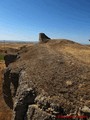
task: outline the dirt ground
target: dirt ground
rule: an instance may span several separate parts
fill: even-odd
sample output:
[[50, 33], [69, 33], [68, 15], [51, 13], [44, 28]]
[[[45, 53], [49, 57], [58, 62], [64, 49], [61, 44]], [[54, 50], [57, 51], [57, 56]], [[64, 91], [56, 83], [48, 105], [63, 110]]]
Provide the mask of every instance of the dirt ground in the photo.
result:
[[[19, 59], [18, 59], [10, 65], [10, 67], [14, 72], [21, 71], [18, 69], [23, 69], [27, 73], [28, 79], [29, 79], [28, 84], [30, 83], [30, 87], [34, 86], [35, 86], [38, 94], [41, 94], [41, 91], [45, 91], [51, 98], [50, 99], [52, 103], [58, 104], [63, 107], [67, 114], [74, 112], [72, 111], [76, 112], [76, 110], [84, 106], [86, 106], [90, 107], [90, 58], [90, 46], [86, 45], [80, 45], [80, 44], [65, 40], [52, 40], [47, 43], [43, 44], [35, 44], [33, 47], [33, 44], [26, 45], [22, 44], [16, 45], [18, 44], [7, 44], [7, 48], [9, 49], [18, 49], [23, 46], [31, 46], [29, 47], [23, 47], [23, 49], [20, 49], [19, 54]], [[0, 63], [0, 120], [10, 120], [12, 115], [12, 112], [7, 106], [4, 102], [2, 95], [2, 78], [3, 74], [2, 71], [5, 66], [3, 61], [1, 62]], [[2, 48], [0, 47], [1, 49], [5, 47], [2, 44]], [[31, 86], [30, 79], [32, 82], [32, 86]], [[12, 54], [14, 52], [11, 50]]]
[[9, 109], [4, 101], [2, 91], [2, 87], [3, 75], [3, 71], [5, 67], [4, 61], [0, 61], [0, 120], [10, 120], [12, 116], [12, 113], [10, 109]]
[[17, 49], [25, 45], [29, 45], [28, 46], [32, 44], [33, 43], [13, 43], [5, 42], [7, 43], [1, 42], [0, 43], [0, 47], [1, 49], [6, 48], [16, 48]]
[[[50, 100], [48, 100], [48, 96], [46, 101], [50, 101], [49, 104], [53, 103], [56, 105], [58, 102], [58, 105], [63, 107], [63, 109], [65, 112], [65, 114], [77, 113], [77, 110], [79, 115], [79, 110], [83, 108], [85, 106], [89, 107], [90, 105], [90, 47], [86, 45], [84, 45], [67, 40], [51, 40], [47, 42], [47, 43], [43, 44], [45, 43], [36, 44], [30, 47], [24, 47], [20, 50], [18, 55], [19, 59], [15, 60], [15, 62], [11, 63], [8, 68], [10, 67], [12, 74], [14, 74], [21, 70], [25, 71], [26, 75], [22, 80], [24, 80], [23, 84], [20, 88], [18, 93], [22, 92], [26, 82], [27, 89], [30, 88], [35, 88], [37, 93], [37, 95], [42, 94], [42, 90], [43, 91], [50, 96]], [[22, 97], [18, 95], [20, 99]], [[43, 107], [45, 105], [42, 105], [42, 109]], [[48, 107], [46, 110], [47, 111]]]

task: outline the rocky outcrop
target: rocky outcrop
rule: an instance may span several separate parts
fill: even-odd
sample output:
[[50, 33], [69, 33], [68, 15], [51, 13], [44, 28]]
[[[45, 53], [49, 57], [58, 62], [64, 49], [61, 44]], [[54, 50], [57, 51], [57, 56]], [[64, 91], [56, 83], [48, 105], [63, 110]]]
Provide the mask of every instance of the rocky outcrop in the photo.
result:
[[17, 73], [14, 72], [13, 74], [11, 71], [11, 69], [7, 68], [6, 69], [4, 73], [4, 77], [3, 88], [3, 93], [4, 99], [7, 105], [12, 109], [13, 109], [13, 98], [15, 97], [18, 85], [19, 77], [19, 73], [15, 72]]
[[27, 120], [55, 120], [55, 117], [50, 115], [51, 114], [44, 112], [46, 111], [42, 111], [39, 107], [38, 109], [38, 106], [34, 105], [30, 105], [27, 112]]
[[43, 33], [39, 33], [39, 39], [40, 43], [45, 43], [49, 41], [51, 39]]
[[[16, 58], [15, 56], [14, 62], [8, 62], [9, 63], [6, 69], [4, 74], [3, 91], [4, 98], [7, 105], [12, 109], [13, 109], [13, 116], [12, 120], [57, 120], [57, 116], [60, 115], [66, 116], [71, 115], [85, 115], [89, 116], [90, 114], [89, 110], [90, 108], [90, 93], [89, 89], [90, 87], [90, 66], [87, 61], [82, 61], [73, 54], [71, 54], [71, 48], [76, 49], [79, 53], [79, 49], [80, 47], [80, 51], [84, 49], [85, 50], [90, 51], [90, 48], [76, 43], [74, 45], [73, 43], [68, 41], [64, 42], [60, 40], [56, 41], [54, 40], [50, 41], [45, 43], [46, 44], [39, 44], [39, 43], [29, 47], [24, 47], [24, 49], [19, 51], [19, 55], [18, 53]], [[69, 52], [64, 51], [67, 50], [67, 48]], [[87, 59], [90, 59], [89, 55]], [[6, 60], [5, 58], [6, 62], [7, 63], [7, 58]], [[68, 48], [68, 47], [70, 46], [69, 50]], [[84, 52], [83, 55], [85, 54]]]
[[6, 67], [11, 63], [15, 61], [17, 57], [17, 55], [10, 54], [6, 54], [8, 55], [5, 55], [4, 59], [5, 61]]

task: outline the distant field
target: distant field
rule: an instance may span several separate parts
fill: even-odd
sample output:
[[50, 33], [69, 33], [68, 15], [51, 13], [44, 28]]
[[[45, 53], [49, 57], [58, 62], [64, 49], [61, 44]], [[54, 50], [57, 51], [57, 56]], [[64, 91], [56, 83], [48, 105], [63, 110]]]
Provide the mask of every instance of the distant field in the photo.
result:
[[28, 46], [30, 46], [34, 43], [28, 43], [22, 42], [18, 43], [20, 42], [16, 43], [18, 42], [14, 43], [16, 42], [9, 42], [3, 43], [5, 42], [0, 42], [0, 49], [4, 50], [2, 49], [12, 48], [17, 49], [25, 45]]

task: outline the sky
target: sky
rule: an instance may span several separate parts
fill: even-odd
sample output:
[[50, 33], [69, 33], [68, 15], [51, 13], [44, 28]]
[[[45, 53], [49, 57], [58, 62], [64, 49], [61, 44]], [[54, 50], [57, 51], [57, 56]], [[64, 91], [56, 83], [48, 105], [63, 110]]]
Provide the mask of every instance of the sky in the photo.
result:
[[45, 33], [47, 35], [51, 38], [57, 38], [57, 39], [61, 38], [68, 39], [81, 43], [85, 44], [89, 44], [90, 42], [87, 40], [90, 39], [90, 0], [0, 0], [0, 40], [12, 40], [31, 41], [38, 41], [38, 34], [41, 32]]

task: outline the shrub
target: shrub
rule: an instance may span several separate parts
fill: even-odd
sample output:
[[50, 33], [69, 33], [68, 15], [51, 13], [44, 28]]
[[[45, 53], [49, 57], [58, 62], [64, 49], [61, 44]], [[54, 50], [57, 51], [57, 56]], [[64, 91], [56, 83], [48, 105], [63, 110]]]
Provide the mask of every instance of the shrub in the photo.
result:
[[0, 53], [0, 60], [4, 60], [4, 55], [1, 55]]

